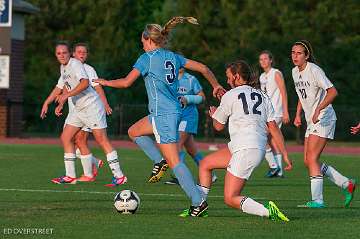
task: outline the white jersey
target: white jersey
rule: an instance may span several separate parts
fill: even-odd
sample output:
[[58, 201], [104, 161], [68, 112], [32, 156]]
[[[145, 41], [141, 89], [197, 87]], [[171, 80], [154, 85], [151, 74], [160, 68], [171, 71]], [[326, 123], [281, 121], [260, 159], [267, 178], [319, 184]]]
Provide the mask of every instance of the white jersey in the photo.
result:
[[264, 72], [260, 75], [260, 79], [261, 88], [270, 98], [274, 109], [275, 115], [275, 117], [282, 117], [283, 115], [283, 106], [282, 99], [278, 85], [275, 79], [275, 74], [278, 73], [283, 74], [277, 69], [273, 68], [272, 67], [268, 73]]
[[275, 119], [274, 112], [271, 102], [268, 96], [260, 90], [251, 87], [247, 85], [242, 86], [239, 86], [229, 91], [222, 97], [220, 105], [215, 112], [212, 117], [220, 123], [225, 125], [228, 119], [229, 121], [229, 127], [230, 141], [228, 145], [231, 153], [244, 149], [256, 148], [264, 151], [267, 143], [267, 122], [273, 121]]
[[[318, 105], [322, 102], [326, 95], [326, 90], [334, 86], [326, 76], [324, 72], [320, 67], [313, 63], [307, 62], [306, 66], [304, 70], [300, 72], [297, 66], [292, 69], [292, 76], [294, 81], [295, 87], [297, 93], [303, 109], [305, 113], [305, 117], [308, 125], [312, 122], [312, 117]], [[326, 122], [336, 120], [336, 115], [334, 110], [331, 104], [330, 104], [320, 112], [319, 119]]]
[[[62, 89], [65, 85], [69, 91], [73, 89], [80, 83], [80, 79], [89, 79], [89, 83], [93, 83], [92, 80], [97, 78], [96, 71], [90, 66], [86, 64], [83, 64], [78, 60], [74, 58], [71, 58], [66, 66], [61, 65], [60, 70], [61, 75], [58, 82], [57, 87]], [[72, 110], [75, 106], [78, 110], [82, 109], [96, 101], [101, 101], [98, 95], [93, 88], [91, 84], [89, 84], [88, 88], [81, 92], [77, 95], [72, 97], [68, 99], [69, 105], [69, 110]], [[97, 82], [93, 84], [98, 85]]]

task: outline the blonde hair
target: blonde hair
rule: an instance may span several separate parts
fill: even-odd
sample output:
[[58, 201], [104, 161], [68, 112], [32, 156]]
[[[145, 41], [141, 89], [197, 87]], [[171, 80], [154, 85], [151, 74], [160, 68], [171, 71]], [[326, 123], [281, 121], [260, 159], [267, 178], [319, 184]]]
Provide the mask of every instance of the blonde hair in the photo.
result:
[[174, 17], [166, 23], [163, 27], [158, 24], [148, 24], [146, 25], [142, 35], [146, 40], [150, 38], [153, 42], [161, 47], [163, 47], [167, 44], [171, 30], [174, 29], [177, 24], [187, 22], [195, 25], [199, 25], [196, 18], [192, 17], [188, 17], [176, 16], [178, 17]]

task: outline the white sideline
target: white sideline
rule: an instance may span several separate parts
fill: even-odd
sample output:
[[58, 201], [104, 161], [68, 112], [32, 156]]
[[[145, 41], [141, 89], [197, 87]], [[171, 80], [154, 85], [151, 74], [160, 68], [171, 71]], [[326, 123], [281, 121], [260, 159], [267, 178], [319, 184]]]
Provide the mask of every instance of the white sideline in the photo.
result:
[[[35, 189], [18, 189], [14, 188], [10, 189], [4, 188], [0, 188], [0, 191], [10, 191], [23, 192], [27, 192], [50, 193], [74, 193], [93, 194], [114, 194], [117, 192], [109, 192], [93, 191], [89, 191], [71, 190], [67, 191], [59, 190], [55, 190]], [[137, 193], [141, 196], [159, 196], [178, 197], [183, 197], [186, 195], [184, 194], [153, 194], [141, 193]], [[223, 196], [214, 195], [210, 195], [207, 197], [214, 198], [223, 198]], [[261, 198], [256, 198], [259, 199]]]

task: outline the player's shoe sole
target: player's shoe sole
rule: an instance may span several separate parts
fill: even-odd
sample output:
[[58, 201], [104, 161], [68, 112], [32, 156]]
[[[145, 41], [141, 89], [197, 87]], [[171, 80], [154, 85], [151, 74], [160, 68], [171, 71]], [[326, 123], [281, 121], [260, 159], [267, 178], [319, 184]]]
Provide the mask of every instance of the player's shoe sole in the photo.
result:
[[[186, 210], [182, 210], [184, 211], [177, 216], [181, 217], [189, 217], [190, 215], [190, 209], [184, 209]], [[208, 213], [208, 211], [206, 210], [198, 217], [204, 217], [204, 218], [209, 216]]]
[[169, 167], [169, 166], [164, 159], [159, 163], [155, 164], [153, 168], [152, 175], [149, 177], [148, 182], [150, 183], [154, 183], [159, 182], [164, 175], [166, 171]]
[[127, 184], [127, 177], [125, 176], [123, 176], [119, 178], [114, 177], [112, 178], [112, 182], [109, 184], [104, 185], [107, 187], [114, 187], [125, 184], [126, 182]]
[[290, 221], [279, 209], [274, 202], [270, 201], [269, 201], [267, 205], [265, 206], [269, 211], [269, 219], [275, 221], [283, 221], [287, 222]]
[[319, 203], [314, 201], [310, 201], [306, 203], [301, 205], [297, 205], [298, 208], [308, 208], [319, 209], [324, 208], [326, 207], [324, 203]]
[[78, 179], [67, 176], [60, 176], [62, 177], [54, 178], [50, 181], [56, 184], [76, 184], [77, 180]]

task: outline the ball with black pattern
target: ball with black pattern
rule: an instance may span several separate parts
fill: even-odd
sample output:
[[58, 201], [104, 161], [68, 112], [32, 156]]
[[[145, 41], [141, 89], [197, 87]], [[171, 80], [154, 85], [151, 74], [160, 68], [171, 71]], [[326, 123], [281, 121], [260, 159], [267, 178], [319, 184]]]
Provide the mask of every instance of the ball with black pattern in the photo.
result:
[[138, 195], [133, 191], [129, 190], [123, 190], [115, 195], [114, 200], [114, 206], [117, 211], [118, 212], [124, 214], [133, 214], [136, 212], [140, 205], [140, 199]]

